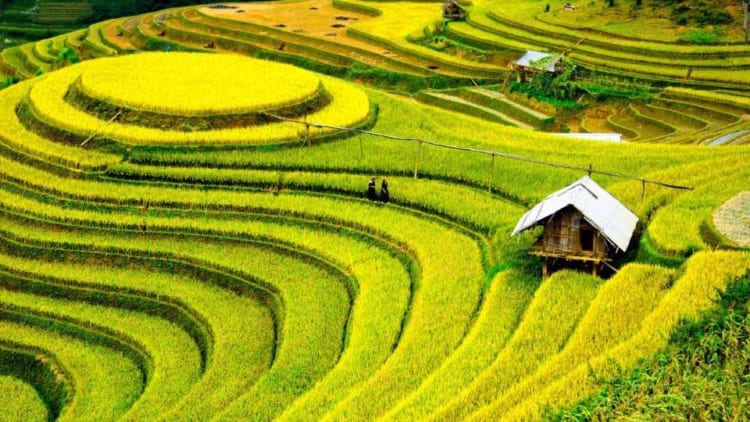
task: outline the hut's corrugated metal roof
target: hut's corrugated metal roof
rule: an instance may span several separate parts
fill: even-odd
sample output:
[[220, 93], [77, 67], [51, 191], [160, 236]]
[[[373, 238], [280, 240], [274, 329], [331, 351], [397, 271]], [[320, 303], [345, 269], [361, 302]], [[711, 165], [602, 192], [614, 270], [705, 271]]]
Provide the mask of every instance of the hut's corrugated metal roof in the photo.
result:
[[530, 228], [568, 206], [572, 206], [582, 213], [585, 219], [600, 232], [614, 245], [626, 252], [638, 220], [637, 216], [589, 177], [585, 176], [572, 184], [550, 195], [526, 213], [518, 222], [513, 232], [513, 236]]
[[[555, 57], [551, 54], [537, 51], [529, 50], [520, 58], [513, 63], [519, 66], [530, 67], [551, 72], [556, 72], [556, 65], [559, 60], [559, 57]], [[539, 64], [535, 65], [536, 66], [532, 65], [532, 62], [538, 62], [546, 58], [551, 58], [546, 62], [544, 67], [539, 66]]]

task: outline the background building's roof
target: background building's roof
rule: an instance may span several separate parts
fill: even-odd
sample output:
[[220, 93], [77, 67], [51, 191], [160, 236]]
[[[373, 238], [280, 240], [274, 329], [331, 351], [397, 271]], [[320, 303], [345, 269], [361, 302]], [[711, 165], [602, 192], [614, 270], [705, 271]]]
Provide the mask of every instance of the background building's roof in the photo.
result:
[[623, 142], [621, 133], [559, 133], [555, 135], [579, 139], [596, 141], [615, 142]]
[[[529, 50], [520, 58], [513, 63], [519, 66], [523, 66], [543, 70], [550, 72], [556, 72], [556, 65], [560, 57], [556, 57], [551, 54], [537, 51]], [[548, 59], [542, 67], [539, 64], [533, 65], [537, 62], [544, 59]]]

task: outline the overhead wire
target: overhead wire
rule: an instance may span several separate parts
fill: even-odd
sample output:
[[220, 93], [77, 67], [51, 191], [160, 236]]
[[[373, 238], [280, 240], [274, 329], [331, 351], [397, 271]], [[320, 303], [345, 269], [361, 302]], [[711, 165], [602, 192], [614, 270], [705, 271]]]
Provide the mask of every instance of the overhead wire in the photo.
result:
[[594, 169], [590, 164], [589, 168], [538, 159], [511, 153], [446, 144], [434, 140], [412, 137], [407, 137], [383, 133], [361, 128], [345, 127], [301, 120], [289, 118], [266, 112], [269, 117], [282, 121], [304, 125], [309, 129], [310, 127], [336, 130], [346, 132], [354, 132], [390, 140], [408, 142], [415, 142], [445, 149], [474, 153], [534, 164], [588, 173], [589, 175], [596, 174], [641, 182], [644, 186], [650, 184], [678, 190], [693, 190], [693, 187], [675, 184], [631, 175], [620, 172]]

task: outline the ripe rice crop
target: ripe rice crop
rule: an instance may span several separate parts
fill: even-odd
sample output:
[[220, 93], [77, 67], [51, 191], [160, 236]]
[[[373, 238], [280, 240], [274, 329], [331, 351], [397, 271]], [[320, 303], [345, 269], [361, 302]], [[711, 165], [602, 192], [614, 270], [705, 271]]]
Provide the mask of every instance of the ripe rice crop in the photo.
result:
[[[585, 375], [610, 373], [613, 352], [625, 367], [664, 341], [679, 307], [697, 310], [722, 282], [703, 275], [692, 264], [723, 277], [723, 268], [746, 259], [743, 255], [707, 259], [702, 251], [713, 247], [706, 235], [707, 216], [725, 198], [745, 186], [747, 149], [591, 143], [508, 127], [415, 103], [413, 100], [300, 70], [311, 83], [296, 88], [271, 83], [285, 75], [259, 69], [265, 84], [255, 91], [241, 72], [212, 64], [205, 72], [211, 85], [225, 81], [226, 102], [220, 91], [184, 90], [186, 83], [210, 90], [197, 64], [245, 59], [196, 54], [152, 54], [90, 61], [13, 86], [0, 94], [0, 300], [23, 307], [30, 317], [41, 312], [129, 343], [131, 369], [118, 376], [117, 345], [102, 349], [100, 372], [82, 371], [84, 354], [72, 350], [99, 342], [77, 343], [67, 351], [65, 330], [47, 330], [49, 337], [2, 331], [11, 339], [49, 351], [50, 360], [69, 366], [78, 404], [68, 407], [63, 419], [278, 420], [498, 418], [505, 414], [539, 417], [539, 404], [576, 400], [597, 388]], [[664, 259], [663, 266], [689, 262], [682, 271], [632, 262], [607, 281], [567, 271], [539, 280], [538, 259], [527, 255], [536, 233], [512, 239], [508, 233], [526, 208], [593, 168], [696, 187], [695, 191], [675, 191], [594, 173], [593, 177], [642, 218], [643, 237], [635, 261]], [[356, 62], [351, 49], [324, 52], [323, 43], [297, 49], [313, 33], [298, 31], [289, 21], [285, 29], [243, 36], [241, 26], [197, 19], [189, 7], [107, 23], [108, 32], [94, 33], [88, 40], [114, 35], [122, 23], [123, 42], [150, 48], [198, 47], [216, 37], [215, 52], [233, 48], [260, 55], [313, 61], [313, 51]], [[339, 23], [336, 41], [382, 46], [368, 58], [385, 55], [389, 62], [438, 63], [434, 84], [460, 82], [448, 75], [492, 71], [493, 65], [469, 66], [472, 56], [453, 56], [411, 43], [403, 37], [431, 27], [440, 10], [429, 4], [382, 5], [382, 18], [354, 20], [344, 12], [325, 26]], [[344, 132], [308, 147], [303, 144], [305, 126], [248, 117], [241, 125], [212, 126], [223, 118], [291, 104], [300, 121], [348, 126], [373, 123], [375, 131], [560, 163], [560, 168]], [[368, 177], [388, 178], [392, 189], [391, 203], [367, 201], [362, 196]], [[183, 58], [194, 65], [173, 78], [141, 65]], [[353, 65], [363, 82], [395, 77], [393, 73], [367, 73]], [[204, 125], [172, 123], [194, 115]], [[622, 60], [639, 56], [637, 52], [617, 52]], [[277, 7], [272, 3], [248, 6], [262, 10]], [[695, 59], [669, 57], [669, 65]], [[268, 45], [256, 51], [255, 35]], [[249, 98], [252, 92], [265, 92], [265, 98]], [[94, 135], [85, 149], [79, 143]]]
[[[543, 406], [569, 406], [581, 398], [594, 393], [597, 389], [596, 377], [605, 377], [620, 370], [631, 368], [643, 357], [654, 353], [666, 344], [672, 329], [680, 318], [691, 318], [710, 305], [717, 295], [717, 290], [725, 288], [728, 283], [748, 273], [750, 269], [750, 253], [721, 251], [719, 252], [699, 252], [689, 259], [684, 275], [678, 279], [660, 302], [656, 309], [645, 318], [641, 329], [632, 337], [585, 364], [580, 365], [564, 377], [557, 380], [538, 393], [528, 398], [503, 416], [503, 420], [520, 420], [539, 419]], [[484, 417], [490, 417], [489, 411], [475, 414], [475, 420], [480, 420]]]
[[288, 65], [236, 55], [218, 55], [194, 53], [146, 53], [96, 60], [81, 70], [80, 87], [84, 94], [115, 106], [138, 110], [169, 114], [192, 116], [196, 115], [233, 114], [270, 110], [304, 101], [317, 93], [321, 80], [313, 73]]
[[44, 403], [32, 386], [23, 382], [16, 378], [7, 376], [0, 376], [0, 403], [3, 403], [3, 408], [0, 412], [0, 417], [11, 420], [35, 422], [47, 421], [47, 409]]
[[[85, 62], [45, 76], [36, 82], [30, 91], [28, 100], [34, 113], [46, 123], [85, 138], [94, 133], [99, 137], [133, 145], [204, 145], [208, 144], [231, 145], [253, 145], [303, 139], [305, 135], [304, 127], [290, 122], [281, 122], [249, 127], [191, 132], [176, 130], [163, 130], [139, 126], [107, 122], [78, 109], [64, 100], [69, 87], [87, 67], [96, 62]], [[332, 78], [320, 77], [321, 80], [332, 100], [328, 106], [309, 115], [308, 119], [312, 122], [320, 122], [335, 126], [355, 126], [365, 121], [370, 114], [370, 103], [365, 93], [352, 85]], [[309, 135], [314, 136], [334, 132], [329, 129], [311, 128]]]
[[[205, 402], [223, 386], [235, 378], [257, 379], [270, 365], [273, 336], [273, 326], [268, 310], [254, 299], [236, 295], [213, 284], [212, 280], [204, 280], [142, 269], [134, 270], [100, 265], [90, 266], [83, 263], [57, 262], [46, 260], [21, 258], [0, 254], [0, 267], [40, 277], [54, 277], [72, 284], [82, 285], [91, 289], [107, 287], [145, 295], [155, 295], [161, 299], [171, 298], [183, 302], [206, 320], [212, 335], [211, 340], [210, 363], [192, 389], [180, 399], [191, 402], [193, 397], [201, 396]], [[12, 229], [13, 225], [6, 222], [4, 229]], [[85, 256], [78, 259], [84, 262]]]
[[[423, 267], [425, 286], [432, 286], [430, 294], [446, 297], [447, 294], [455, 296], [453, 291], [439, 291], [441, 286], [449, 285], [456, 286], [466, 286], [467, 276], [479, 281], [482, 277], [472, 268], [470, 272], [462, 268], [468, 265], [475, 267], [480, 260], [471, 242], [434, 224], [427, 225], [415, 218], [409, 218], [405, 215], [398, 216], [395, 210], [381, 209], [357, 203], [343, 208], [341, 203], [334, 206], [326, 205], [324, 200], [321, 207], [315, 207], [315, 213], [323, 212], [341, 220], [335, 211], [345, 211], [349, 218], [362, 223], [377, 221], [381, 222], [381, 230], [386, 230], [412, 244]], [[440, 255], [440, 247], [431, 242], [432, 236], [437, 234], [456, 245], [464, 245], [458, 249], [461, 253], [452, 255], [449, 262], [445, 262], [445, 257], [436, 261], [431, 257]], [[321, 199], [308, 198], [303, 201], [287, 196], [281, 196], [267, 203], [281, 205], [276, 199], [291, 200], [298, 204], [292, 207], [302, 211]], [[72, 210], [63, 218], [68, 221], [90, 220], [95, 214]], [[441, 310], [449, 309], [454, 306], [465, 308], [472, 302], [456, 301], [454, 305], [449, 299], [441, 298]], [[420, 309], [416, 307], [412, 317], [413, 322], [423, 318], [434, 320], [429, 322], [430, 325], [447, 324], [442, 318], [436, 319], [427, 315], [423, 317], [416, 311]], [[203, 227], [203, 222], [192, 220], [185, 220], [190, 226]], [[452, 322], [457, 335], [464, 329], [459, 325]], [[111, 218], [99, 214], [96, 218], [102, 221], [112, 220]], [[225, 230], [229, 229], [225, 223], [216, 222], [216, 228], [221, 227]], [[159, 225], [159, 221], [149, 218], [149, 225]], [[133, 215], [130, 219], [135, 224], [141, 219]], [[44, 211], [38, 205], [34, 208], [46, 214], [54, 210]], [[166, 223], [173, 225], [178, 221], [162, 219]], [[236, 197], [249, 199], [246, 193]], [[22, 200], [13, 206], [24, 206]], [[463, 292], [470, 296], [470, 289]], [[260, 204], [252, 200], [248, 203]], [[87, 236], [89, 242], [94, 240]], [[273, 199], [269, 194], [267, 199]], [[457, 320], [454, 316], [451, 320]]]
[[[135, 165], [128, 162], [109, 166], [107, 174], [118, 178], [136, 180], [157, 180], [181, 183], [254, 187], [268, 189], [282, 189], [309, 190], [325, 192], [343, 192], [353, 195], [360, 195], [362, 191], [362, 180], [358, 175], [296, 171], [272, 170], [217, 169], [197, 167], [179, 167]], [[483, 189], [459, 186], [451, 183], [427, 179], [413, 179], [413, 177], [389, 177], [390, 182], [400, 187], [397, 198], [399, 203], [447, 216], [472, 226], [484, 229], [493, 229], [514, 225], [516, 217], [522, 214], [521, 208], [512, 202], [491, 196]]]
[[[750, 149], [741, 147], [732, 150], [721, 148], [712, 149], [669, 145], [596, 143], [574, 140], [562, 140], [558, 137], [495, 124], [479, 119], [419, 104], [374, 91], [368, 91], [370, 98], [380, 106], [376, 131], [432, 139], [447, 143], [518, 154], [542, 160], [554, 157], [554, 161], [566, 164], [605, 170], [614, 170], [633, 175], [647, 175], [657, 170], [671, 168], [693, 162], [704, 161], [704, 167], [711, 168], [709, 160], [745, 155]], [[273, 168], [317, 171], [392, 174], [413, 174], [416, 144], [377, 139], [367, 135], [358, 135], [349, 139], [312, 149], [290, 149], [282, 155], [271, 152], [247, 153], [240, 151], [210, 151], [199, 154], [181, 151], [133, 151], [130, 161], [165, 166], [232, 168]], [[551, 192], [580, 177], [580, 172], [533, 165], [498, 158], [493, 183], [494, 189], [526, 205], [542, 199]], [[425, 145], [420, 163], [420, 172], [428, 178], [449, 178], [487, 187], [491, 166], [490, 157], [436, 149]], [[617, 179], [594, 175], [596, 181], [606, 187], [622, 181]], [[625, 204], [634, 209], [642, 199], [639, 194]], [[647, 196], [657, 188], [649, 184], [646, 191]], [[364, 155], [360, 157], [360, 140], [364, 146]]]
[[[555, 355], [564, 345], [573, 330], [595, 296], [602, 281], [589, 275], [568, 271], [562, 271], [554, 274], [540, 286], [508, 344], [503, 348], [489, 367], [483, 371], [455, 397], [440, 407], [430, 416], [429, 420], [455, 420], [465, 418], [473, 411], [486, 404], [530, 374], [539, 366]], [[542, 337], [538, 333], [546, 333]]]
[[712, 224], [711, 219], [712, 213], [726, 201], [735, 195], [748, 189], [750, 185], [750, 168], [733, 169], [731, 165], [723, 168], [716, 169], [713, 180], [702, 185], [694, 191], [686, 193], [677, 198], [669, 204], [657, 211], [649, 228], [650, 237], [659, 249], [671, 254], [680, 255], [687, 255], [695, 251], [706, 249], [708, 245], [703, 234], [704, 228]]
[[75, 383], [75, 394], [72, 402], [64, 410], [59, 419], [64, 422], [84, 419], [92, 415], [111, 420], [123, 416], [141, 393], [141, 373], [131, 360], [103, 346], [91, 344], [76, 338], [37, 328], [2, 320], [0, 324], [0, 340], [32, 347], [52, 352], [56, 358], [70, 373]]
[[140, 345], [148, 355], [153, 372], [143, 393], [123, 417], [133, 420], [140, 420], [156, 417], [171, 406], [185, 394], [200, 377], [200, 356], [195, 343], [184, 331], [164, 320], [135, 312], [92, 304], [41, 297], [37, 295], [9, 291], [0, 289], [0, 303], [74, 319], [87, 328], [91, 325], [105, 327], [126, 338], [130, 337], [135, 343]]
[[[375, 248], [362, 245], [355, 241], [330, 234], [275, 224], [255, 222], [242, 224], [253, 231], [244, 232], [268, 238], [286, 239], [316, 249], [321, 253], [346, 260], [342, 263], [351, 268], [359, 286], [358, 302], [353, 315], [355, 323], [351, 326], [352, 333], [342, 362], [349, 362], [346, 369], [339, 366], [327, 376], [326, 383], [350, 383], [352, 377], [363, 371], [365, 375], [373, 370], [391, 351], [391, 343], [395, 340], [408, 291], [408, 278], [398, 272], [399, 263]], [[247, 361], [227, 360], [226, 351], [221, 355], [217, 355], [213, 361], [225, 368], [228, 364], [241, 365], [235, 370], [241, 373], [246, 372]], [[222, 385], [233, 377], [225, 374], [222, 379]], [[226, 228], [226, 223], [219, 223], [213, 229]], [[86, 272], [81, 277], [94, 277]], [[222, 329], [225, 324], [219, 324], [216, 330]], [[170, 280], [164, 279], [162, 284], [167, 285]], [[367, 256], [371, 258], [363, 261], [361, 256]], [[392, 342], [382, 340], [389, 337]], [[336, 373], [344, 370], [344, 374]], [[211, 230], [207, 225], [204, 229]]]
[[581, 364], [597, 356], [618, 343], [627, 339], [638, 331], [645, 316], [655, 308], [670, 286], [673, 271], [659, 267], [639, 264], [631, 264], [624, 267], [601, 287], [596, 297], [563, 349], [533, 374], [510, 387], [507, 391], [483, 409], [480, 414], [484, 416], [499, 417], [511, 408], [544, 388]]
[[120, 156], [96, 150], [92, 150], [74, 147], [51, 141], [27, 130], [19, 121], [15, 113], [16, 107], [26, 97], [29, 86], [27, 82], [5, 89], [0, 95], [0, 140], [12, 147], [49, 161], [83, 169], [95, 169], [103, 166], [121, 161]]
[[430, 412], [457, 395], [490, 364], [514, 332], [522, 315], [540, 282], [516, 270], [508, 270], [497, 275], [493, 281], [484, 303], [483, 308], [474, 326], [459, 349], [414, 392], [391, 409], [383, 418], [391, 420], [414, 420], [426, 418]]
[[[348, 310], [346, 294], [341, 284], [320, 269], [289, 256], [270, 253], [251, 245], [234, 245], [230, 253], [217, 242], [204, 241], [200, 243], [178, 240], [169, 236], [141, 238], [136, 234], [129, 235], [103, 234], [97, 238], [94, 230], [78, 239], [79, 247], [86, 244], [96, 245], [107, 250], [118, 248], [129, 252], [148, 251], [174, 254], [183, 259], [189, 258], [203, 260], [220, 268], [232, 268], [236, 265], [242, 268], [252, 269], [255, 280], [264, 280], [279, 291], [283, 300], [283, 321], [277, 321], [283, 328], [273, 376], [277, 377], [286, 371], [300, 371], [303, 364], [314, 364], [316, 368], [304, 368], [304, 372], [325, 373], [336, 359], [341, 349], [343, 320]], [[221, 389], [210, 393], [230, 400], [253, 384], [254, 380], [243, 377], [224, 377]], [[197, 405], [191, 402], [183, 402], [175, 411], [175, 417], [197, 417], [207, 410], [205, 401], [210, 397], [204, 397], [204, 401]], [[47, 242], [58, 242], [66, 237], [60, 232], [53, 237], [44, 237], [44, 233], [27, 228], [15, 227], [4, 224], [7, 229], [20, 230], [18, 234], [27, 238], [43, 239]], [[295, 270], [279, 273], [275, 264], [283, 264]], [[294, 394], [294, 391], [271, 390], [265, 394]], [[304, 383], [315, 381], [312, 376], [299, 382]], [[228, 398], [223, 390], [228, 390], [234, 394]]]
[[664, 90], [669, 93], [674, 93], [691, 98], [713, 101], [730, 104], [741, 107], [746, 108], [750, 111], [750, 97], [735, 95], [704, 90], [700, 90], [678, 87], [668, 87]]

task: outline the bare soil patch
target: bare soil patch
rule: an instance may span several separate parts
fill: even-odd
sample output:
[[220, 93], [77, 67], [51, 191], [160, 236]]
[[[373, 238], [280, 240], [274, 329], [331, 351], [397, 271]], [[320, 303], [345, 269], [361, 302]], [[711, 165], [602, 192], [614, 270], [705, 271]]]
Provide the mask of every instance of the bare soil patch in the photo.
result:
[[[347, 25], [341, 22], [355, 23], [373, 18], [364, 14], [335, 8], [329, 0], [308, 0], [299, 2], [287, 3], [253, 3], [231, 4], [239, 9], [214, 9], [207, 7], [200, 8], [200, 12], [213, 16], [236, 21], [253, 23], [281, 29], [294, 33], [303, 33], [308, 36], [323, 39], [344, 45], [363, 49], [380, 54], [386, 54], [390, 57], [399, 57], [396, 53], [385, 51], [382, 46], [376, 45], [351, 37], [346, 34]], [[238, 14], [239, 10], [243, 9], [244, 13]]]

